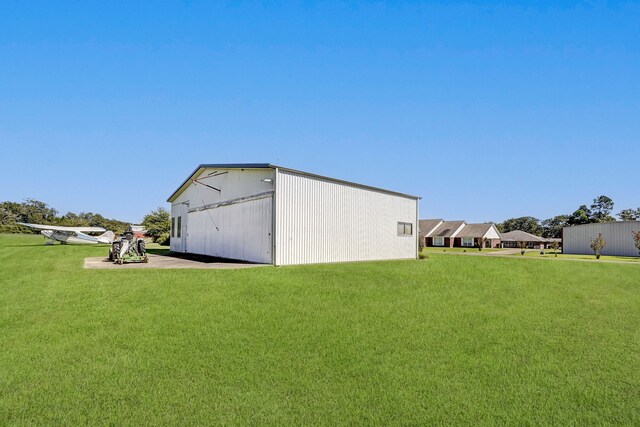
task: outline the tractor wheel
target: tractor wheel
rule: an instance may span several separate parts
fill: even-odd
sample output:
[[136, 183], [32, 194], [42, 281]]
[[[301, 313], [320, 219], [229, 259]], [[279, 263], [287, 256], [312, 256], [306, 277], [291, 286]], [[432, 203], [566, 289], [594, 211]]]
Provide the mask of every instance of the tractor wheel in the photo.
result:
[[123, 264], [123, 259], [121, 258], [120, 257], [117, 261], [118, 264], [121, 265]]
[[146, 244], [144, 240], [140, 239], [138, 242], [138, 253], [140, 256], [144, 256], [146, 253]]
[[113, 252], [111, 248], [109, 251], [108, 259], [109, 261], [113, 261]]
[[114, 263], [119, 258], [120, 254], [120, 244], [119, 242], [115, 242], [112, 244], [111, 255], [111, 259]]

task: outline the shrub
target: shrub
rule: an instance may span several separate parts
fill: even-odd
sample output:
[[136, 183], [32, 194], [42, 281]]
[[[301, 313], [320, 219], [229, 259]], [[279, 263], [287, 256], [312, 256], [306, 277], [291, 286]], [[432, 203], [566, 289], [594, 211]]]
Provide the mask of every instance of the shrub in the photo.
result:
[[517, 243], [521, 251], [521, 255], [524, 255], [526, 251], [527, 242], [521, 241]]
[[631, 231], [636, 249], [638, 249], [638, 250], [640, 254], [640, 231]]
[[601, 254], [602, 250], [606, 245], [606, 241], [603, 236], [602, 233], [598, 233], [598, 236], [594, 239], [591, 240], [591, 247], [595, 254], [596, 258], [596, 259], [600, 259]]

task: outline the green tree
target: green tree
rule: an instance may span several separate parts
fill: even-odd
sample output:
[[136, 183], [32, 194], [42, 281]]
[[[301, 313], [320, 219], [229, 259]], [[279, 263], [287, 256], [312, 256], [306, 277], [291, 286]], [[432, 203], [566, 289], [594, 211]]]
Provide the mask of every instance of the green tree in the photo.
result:
[[541, 222], [542, 232], [542, 237], [553, 238], [560, 238], [562, 234], [562, 230], [565, 226], [569, 225], [569, 215], [559, 215], [552, 218], [546, 219]]
[[20, 204], [15, 203], [11, 202], [2, 202], [0, 205], [0, 232], [5, 233], [14, 233], [23, 232], [22, 227], [16, 224], [17, 219], [20, 211]]
[[514, 218], [508, 219], [501, 223], [497, 225], [499, 231], [504, 233], [512, 231], [519, 230], [532, 234], [536, 235], [540, 235], [542, 231], [539, 220], [536, 218], [529, 216]]
[[16, 224], [16, 222], [48, 224], [54, 224], [56, 220], [57, 211], [49, 206], [45, 203], [34, 199], [26, 199], [24, 203], [10, 202], [8, 201], [0, 203], [0, 230], [4, 232], [18, 232], [38, 234], [39, 230], [30, 229]]
[[618, 217], [623, 221], [635, 221], [640, 220], [640, 208], [636, 208], [638, 209], [625, 209], [621, 211], [618, 213]]
[[591, 214], [590, 219], [592, 223], [612, 222], [616, 220], [610, 214], [614, 207], [614, 203], [612, 199], [604, 195], [602, 195], [592, 200], [593, 202], [590, 207]]
[[595, 254], [596, 258], [596, 259], [600, 259], [601, 254], [602, 250], [606, 245], [606, 241], [603, 236], [602, 233], [598, 233], [598, 236], [594, 239], [591, 240], [591, 245], [590, 245]]
[[67, 212], [66, 214], [58, 218], [57, 225], [64, 226], [75, 227], [86, 226], [90, 226], [89, 221], [81, 216], [71, 212]]
[[153, 211], [145, 216], [142, 223], [146, 230], [147, 235], [153, 238], [154, 242], [157, 242], [161, 244], [169, 244], [170, 222], [170, 213], [165, 209], [160, 206], [157, 210]]
[[590, 209], [586, 205], [582, 205], [570, 215], [567, 221], [568, 225], [574, 225], [587, 224], [592, 222], [591, 220], [592, 214]]

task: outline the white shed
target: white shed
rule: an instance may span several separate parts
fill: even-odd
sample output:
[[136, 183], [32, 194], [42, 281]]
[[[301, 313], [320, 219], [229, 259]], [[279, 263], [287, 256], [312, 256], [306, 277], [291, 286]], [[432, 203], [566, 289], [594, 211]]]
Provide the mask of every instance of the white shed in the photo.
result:
[[168, 199], [171, 204], [171, 251], [189, 253], [278, 265], [417, 258], [418, 254], [418, 205], [419, 197], [322, 176], [269, 164], [201, 164]]
[[562, 245], [564, 253], [573, 254], [592, 254], [595, 252], [590, 248], [591, 240], [596, 238], [599, 233], [602, 233], [607, 245], [602, 250], [602, 255], [625, 256], [639, 256], [638, 250], [635, 246], [633, 238], [632, 231], [640, 231], [640, 221], [619, 221], [617, 222], [597, 223], [580, 225], [563, 228]]

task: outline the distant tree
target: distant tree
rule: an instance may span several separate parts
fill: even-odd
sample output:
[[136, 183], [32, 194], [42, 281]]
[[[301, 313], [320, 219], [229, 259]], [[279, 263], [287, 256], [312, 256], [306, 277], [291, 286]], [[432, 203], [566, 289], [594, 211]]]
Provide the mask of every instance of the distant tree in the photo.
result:
[[536, 235], [540, 235], [542, 231], [539, 220], [536, 218], [529, 216], [524, 217], [514, 218], [505, 220], [505, 221], [497, 225], [500, 232], [504, 233], [512, 231], [519, 230], [532, 234]]
[[0, 224], [5, 225], [3, 224], [8, 224], [16, 222], [17, 215], [14, 211], [9, 208], [4, 206], [3, 202], [1, 205], [0, 203]]
[[527, 246], [527, 242], [523, 241], [519, 241], [518, 244], [518, 245], [520, 249], [521, 255], [524, 255], [526, 251]]
[[636, 208], [638, 209], [624, 209], [618, 213], [618, 217], [623, 221], [635, 221], [640, 220], [640, 208]]
[[562, 230], [565, 226], [569, 225], [569, 215], [559, 215], [552, 218], [546, 219], [541, 222], [542, 232], [542, 236], [548, 238], [560, 238], [562, 234]]
[[157, 242], [161, 244], [169, 244], [170, 222], [170, 213], [165, 209], [160, 207], [155, 211], [153, 211], [145, 216], [142, 223], [146, 230], [147, 235], [153, 238], [154, 242]]
[[567, 221], [568, 225], [578, 225], [591, 223], [591, 219], [592, 215], [591, 211], [586, 205], [582, 205], [570, 215]]
[[596, 259], [600, 259], [601, 254], [602, 250], [606, 245], [606, 241], [603, 236], [602, 233], [598, 233], [598, 236], [594, 239], [591, 240], [591, 247], [595, 254], [596, 258]]
[[590, 219], [592, 223], [612, 222], [616, 220], [610, 214], [613, 209], [614, 205], [613, 200], [607, 196], [601, 195], [593, 200], [593, 202], [590, 207], [591, 213]]
[[558, 256], [557, 252], [558, 252], [560, 245], [561, 244], [557, 241], [553, 241], [551, 244], [551, 248], [554, 250], [555, 256], [556, 257]]
[[487, 239], [484, 237], [480, 238], [479, 237], [476, 241], [476, 245], [478, 246], [479, 251], [482, 251], [482, 248], [485, 246]]
[[640, 231], [632, 231], [633, 241], [634, 239], [634, 244], [636, 248], [639, 252], [640, 254]]
[[[21, 204], [21, 210], [17, 220], [20, 222], [46, 224], [52, 224], [56, 221], [57, 211], [50, 207], [44, 202], [28, 198], [25, 202]], [[39, 233], [36, 229], [35, 231]]]
[[0, 203], [0, 232], [5, 233], [15, 233], [22, 232], [22, 227], [16, 224], [17, 219], [19, 214], [19, 209], [20, 205], [16, 203], [8, 202]]
[[67, 212], [66, 214], [57, 219], [57, 225], [64, 226], [74, 226], [78, 227], [83, 226], [92, 226], [86, 218], [71, 212]]
[[26, 199], [24, 203], [10, 202], [8, 201], [0, 203], [0, 231], [7, 232], [18, 232], [38, 234], [40, 230], [35, 230], [20, 226], [16, 222], [48, 224], [55, 224], [57, 211], [49, 206], [45, 203], [34, 199]]
[[77, 215], [77, 221], [83, 222], [90, 226], [101, 227], [112, 231], [117, 234], [123, 234], [130, 224], [126, 222], [118, 220], [105, 218], [102, 215], [90, 212], [82, 212]]

